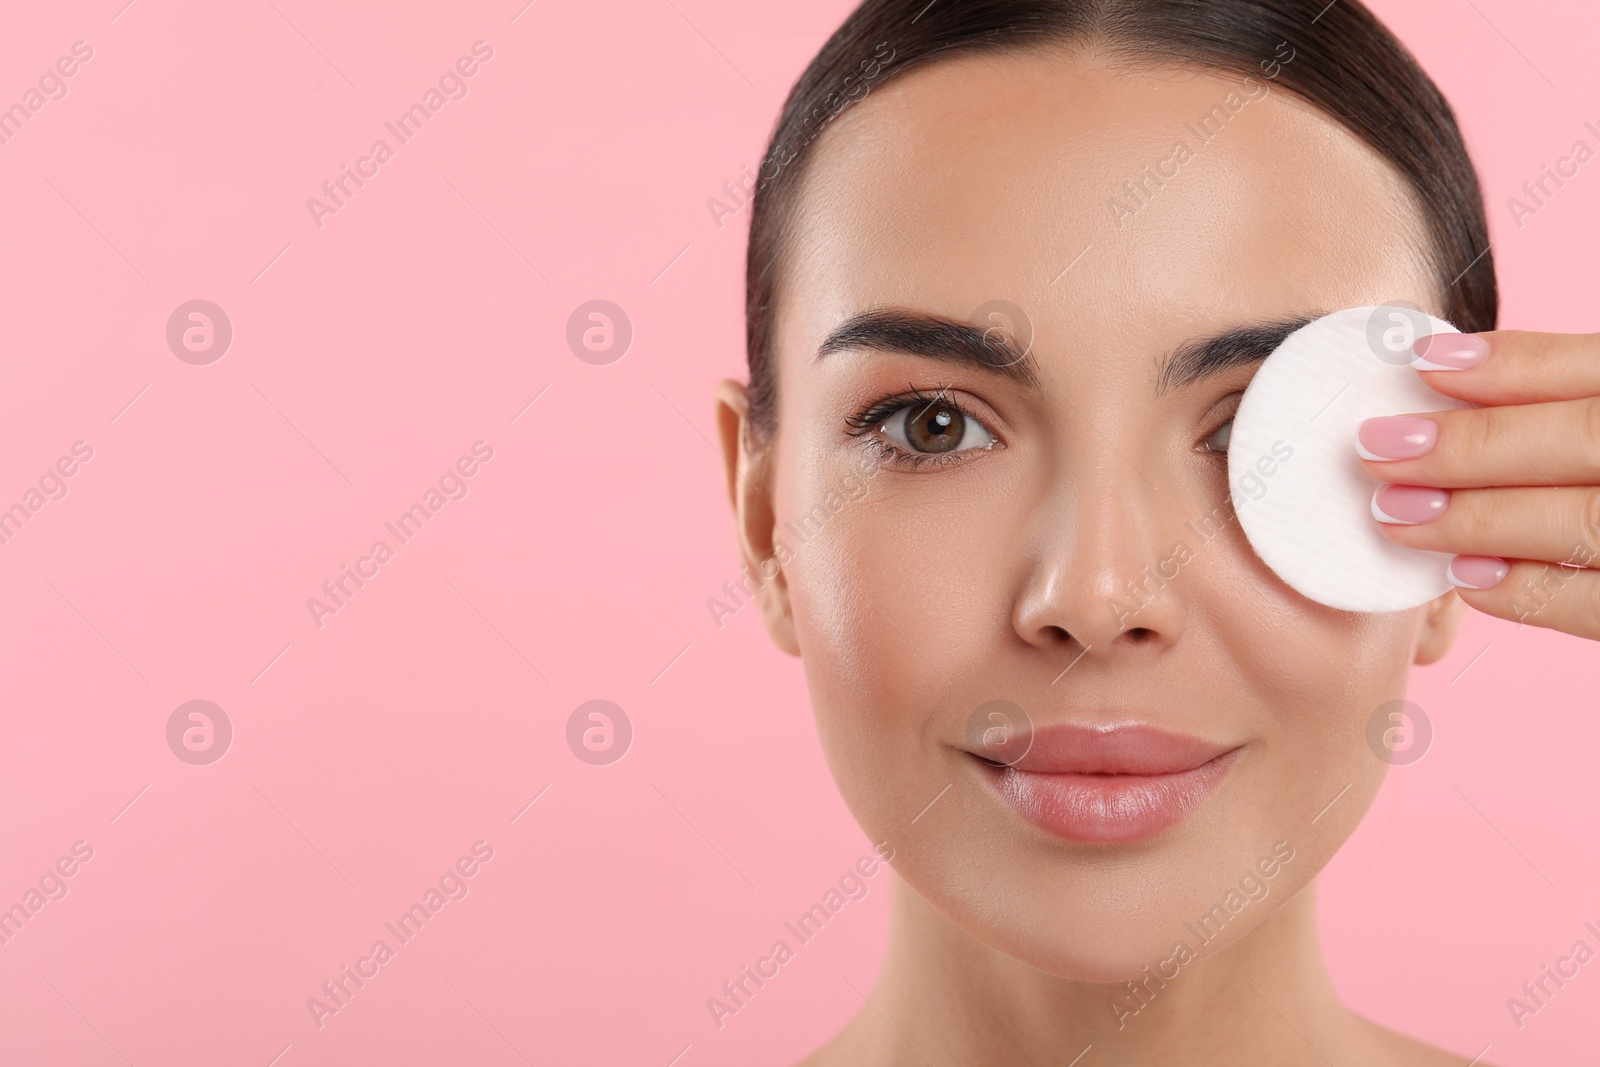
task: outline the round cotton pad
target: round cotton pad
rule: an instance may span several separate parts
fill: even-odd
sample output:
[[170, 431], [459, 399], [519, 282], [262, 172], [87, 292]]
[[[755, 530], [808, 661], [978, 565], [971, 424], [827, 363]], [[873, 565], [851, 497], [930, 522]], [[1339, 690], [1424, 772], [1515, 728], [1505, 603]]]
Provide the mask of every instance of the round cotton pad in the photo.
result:
[[1356, 451], [1357, 428], [1368, 417], [1433, 411], [1470, 406], [1429, 389], [1418, 376], [1410, 343], [1419, 335], [1458, 331], [1448, 323], [1403, 305], [1344, 309], [1319, 318], [1291, 334], [1262, 364], [1243, 395], [1228, 438], [1228, 465], [1233, 501], [1242, 529], [1255, 552], [1286, 584], [1308, 598], [1343, 611], [1384, 612], [1413, 608], [1453, 588], [1446, 571], [1452, 555], [1401, 546], [1385, 538], [1371, 509], [1371, 498], [1381, 482], [1367, 473]]

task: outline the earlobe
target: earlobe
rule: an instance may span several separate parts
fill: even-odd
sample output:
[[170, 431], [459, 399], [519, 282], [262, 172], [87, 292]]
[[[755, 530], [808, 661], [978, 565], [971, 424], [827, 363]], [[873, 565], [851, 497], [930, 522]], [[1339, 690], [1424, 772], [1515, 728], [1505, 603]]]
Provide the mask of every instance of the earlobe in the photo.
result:
[[736, 538], [743, 570], [761, 610], [769, 635], [781, 650], [795, 656], [800, 655], [784, 573], [776, 557], [774, 544], [776, 524], [770, 474], [771, 447], [757, 441], [749, 422], [749, 394], [744, 384], [727, 378], [719, 383], [713, 395], [720, 450], [723, 454], [726, 489], [734, 513]]
[[1425, 607], [1418, 628], [1415, 644], [1414, 663], [1418, 665], [1427, 665], [1437, 661], [1447, 654], [1452, 646], [1467, 608], [1454, 589], [1430, 601]]

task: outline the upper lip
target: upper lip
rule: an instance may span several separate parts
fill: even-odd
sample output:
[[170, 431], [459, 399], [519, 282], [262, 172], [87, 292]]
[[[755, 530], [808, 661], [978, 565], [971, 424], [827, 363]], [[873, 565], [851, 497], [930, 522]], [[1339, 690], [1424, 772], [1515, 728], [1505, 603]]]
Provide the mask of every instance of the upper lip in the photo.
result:
[[1191, 771], [1238, 747], [1137, 722], [1098, 726], [1063, 723], [1034, 728], [1026, 755], [1009, 765], [1016, 770], [1037, 774], [1160, 775]]

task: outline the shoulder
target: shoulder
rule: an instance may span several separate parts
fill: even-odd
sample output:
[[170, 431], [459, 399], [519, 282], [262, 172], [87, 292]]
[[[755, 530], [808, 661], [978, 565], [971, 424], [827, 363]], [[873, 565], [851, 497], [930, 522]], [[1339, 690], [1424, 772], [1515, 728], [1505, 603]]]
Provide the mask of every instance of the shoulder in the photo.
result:
[[[1371, 1040], [1383, 1053], [1383, 1062], [1400, 1067], [1467, 1067], [1467, 1057], [1459, 1053], [1446, 1051], [1384, 1027], [1357, 1015], [1367, 1029]], [[1494, 1063], [1481, 1059], [1471, 1060], [1470, 1067], [1496, 1067]]]
[[899, 1064], [904, 1050], [904, 1039], [875, 1011], [864, 1006], [831, 1038], [794, 1067], [861, 1067], [865, 1064]]

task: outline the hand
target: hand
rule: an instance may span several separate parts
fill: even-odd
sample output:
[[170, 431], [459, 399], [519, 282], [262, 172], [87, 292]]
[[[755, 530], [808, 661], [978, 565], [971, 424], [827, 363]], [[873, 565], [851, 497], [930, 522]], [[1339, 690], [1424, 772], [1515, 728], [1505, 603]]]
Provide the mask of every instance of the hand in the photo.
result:
[[1572, 335], [1493, 330], [1479, 334], [1439, 334], [1418, 338], [1414, 346], [1421, 379], [1437, 392], [1473, 403], [1474, 407], [1366, 420], [1360, 427], [1358, 449], [1368, 472], [1385, 482], [1374, 495], [1373, 509], [1387, 537], [1402, 545], [1457, 554], [1449, 571], [1467, 605], [1499, 617], [1600, 640], [1600, 483], [1600, 334]]

